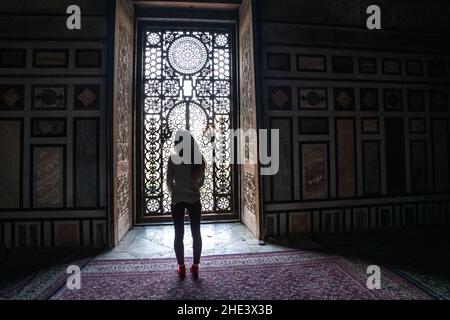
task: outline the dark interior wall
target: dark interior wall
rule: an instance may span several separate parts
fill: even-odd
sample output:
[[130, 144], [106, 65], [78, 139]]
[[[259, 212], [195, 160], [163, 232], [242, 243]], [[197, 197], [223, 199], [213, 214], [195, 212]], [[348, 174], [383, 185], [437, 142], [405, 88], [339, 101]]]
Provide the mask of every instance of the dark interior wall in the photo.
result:
[[264, 179], [264, 218], [266, 235], [283, 235], [347, 232], [354, 232], [372, 229], [405, 227], [409, 225], [443, 223], [449, 222], [449, 181], [448, 140], [450, 61], [450, 28], [446, 21], [450, 6], [447, 1], [435, 1], [432, 6], [422, 1], [376, 1], [382, 11], [382, 30], [370, 31], [366, 29], [366, 8], [373, 2], [360, 0], [334, 1], [258, 0], [259, 62], [262, 76], [260, 80], [261, 112], [261, 127], [280, 129], [280, 172], [275, 176]]
[[[58, 246], [103, 245], [106, 240], [107, 202], [107, 126], [109, 42], [111, 35], [111, 6], [114, 1], [102, 0], [15, 0], [0, 2], [0, 149], [2, 154], [0, 164], [0, 244], [7, 247], [22, 246]], [[82, 30], [70, 30], [66, 29], [67, 7], [74, 4], [79, 5], [82, 11]]]

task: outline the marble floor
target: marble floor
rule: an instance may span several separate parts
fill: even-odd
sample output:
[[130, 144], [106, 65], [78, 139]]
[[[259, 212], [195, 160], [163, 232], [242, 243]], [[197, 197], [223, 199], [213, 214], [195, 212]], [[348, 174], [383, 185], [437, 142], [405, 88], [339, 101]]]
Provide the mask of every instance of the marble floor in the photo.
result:
[[[172, 224], [155, 226], [135, 227], [128, 232], [118, 246], [99, 255], [96, 259], [132, 259], [155, 258], [175, 258], [173, 247], [174, 232]], [[251, 253], [280, 251], [289, 250], [288, 248], [277, 245], [266, 243], [262, 245], [258, 241], [242, 223], [206, 223], [201, 226], [203, 245], [202, 256], [226, 254]], [[186, 257], [192, 257], [192, 239], [188, 223], [185, 227], [185, 235], [184, 240]]]

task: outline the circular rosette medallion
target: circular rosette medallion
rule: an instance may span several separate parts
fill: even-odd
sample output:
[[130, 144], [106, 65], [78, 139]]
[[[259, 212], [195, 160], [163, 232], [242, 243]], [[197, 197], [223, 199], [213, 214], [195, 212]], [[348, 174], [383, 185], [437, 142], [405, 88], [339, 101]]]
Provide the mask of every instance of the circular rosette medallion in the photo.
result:
[[207, 62], [208, 55], [207, 54], [207, 50], [205, 46], [201, 41], [194, 37], [188, 36], [184, 36], [175, 40], [170, 46], [168, 50], [168, 54], [169, 62], [173, 69], [180, 73], [192, 75], [200, 71], [204, 67]]

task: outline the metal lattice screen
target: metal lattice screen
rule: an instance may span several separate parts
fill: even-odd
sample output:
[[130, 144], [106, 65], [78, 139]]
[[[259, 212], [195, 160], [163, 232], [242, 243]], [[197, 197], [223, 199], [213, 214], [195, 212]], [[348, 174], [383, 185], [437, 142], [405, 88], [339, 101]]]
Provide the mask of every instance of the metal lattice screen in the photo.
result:
[[205, 184], [201, 190], [201, 197], [204, 213], [231, 213], [233, 209], [232, 188], [232, 166], [230, 162], [230, 141], [227, 131], [233, 127], [232, 110], [232, 32], [226, 31], [167, 30], [160, 28], [144, 30], [144, 80], [143, 84], [144, 100], [144, 196], [145, 206], [144, 215], [151, 216], [169, 214], [171, 200], [165, 181], [168, 159], [172, 149], [174, 136], [177, 129], [189, 130], [198, 143], [208, 164], [206, 174]]

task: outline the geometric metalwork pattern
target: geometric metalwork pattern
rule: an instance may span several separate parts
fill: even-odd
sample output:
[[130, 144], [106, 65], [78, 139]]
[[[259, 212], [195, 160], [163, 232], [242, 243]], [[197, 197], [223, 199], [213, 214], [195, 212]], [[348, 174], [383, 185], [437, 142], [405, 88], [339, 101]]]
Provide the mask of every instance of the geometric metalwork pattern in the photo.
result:
[[144, 80], [143, 84], [144, 116], [144, 197], [145, 205], [144, 216], [163, 215], [170, 213], [171, 198], [165, 182], [168, 159], [172, 151], [174, 136], [178, 129], [189, 130], [197, 142], [207, 162], [205, 182], [201, 190], [201, 197], [203, 213], [231, 213], [233, 208], [232, 197], [232, 167], [230, 161], [231, 144], [227, 131], [232, 128], [232, 34], [227, 31], [217, 31], [175, 30], [156, 28], [144, 30]]

